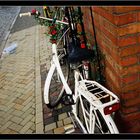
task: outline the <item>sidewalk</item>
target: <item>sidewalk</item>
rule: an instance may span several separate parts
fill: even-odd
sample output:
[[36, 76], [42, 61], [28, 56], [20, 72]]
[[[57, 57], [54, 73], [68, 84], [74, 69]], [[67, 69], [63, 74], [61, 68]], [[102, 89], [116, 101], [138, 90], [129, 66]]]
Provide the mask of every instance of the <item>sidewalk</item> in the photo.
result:
[[[44, 45], [45, 44], [41, 44], [41, 40], [42, 36], [46, 36], [42, 33], [40, 37], [40, 30], [44, 27], [40, 27], [40, 25], [35, 25], [37, 26], [31, 26], [22, 30], [19, 30], [10, 34], [5, 46], [6, 47], [7, 47], [13, 42], [17, 43], [17, 48], [15, 52], [14, 53], [7, 56], [0, 60], [1, 61], [0, 72], [0, 134], [25, 134], [30, 133], [28, 134], [37, 133], [44, 133], [43, 130], [43, 115], [42, 104], [41, 87], [40, 70], [39, 49], [40, 45]], [[19, 21], [22, 22], [22, 20]]]
[[[43, 102], [43, 91], [45, 79], [50, 66], [51, 52], [51, 45], [49, 42], [49, 40], [44, 33], [46, 32], [46, 28], [42, 26], [34, 24], [34, 19], [31, 17], [26, 17], [20, 18], [18, 17], [16, 22], [12, 30], [6, 43], [5, 47], [7, 47], [13, 42], [17, 43], [17, 47], [15, 52], [4, 57], [0, 61], [0, 134], [60, 134], [64, 134], [66, 127], [73, 123], [68, 115], [68, 111], [70, 111], [70, 106], [65, 106], [60, 104], [59, 106], [53, 109], [48, 109]], [[28, 6], [26, 10], [28, 12]]]

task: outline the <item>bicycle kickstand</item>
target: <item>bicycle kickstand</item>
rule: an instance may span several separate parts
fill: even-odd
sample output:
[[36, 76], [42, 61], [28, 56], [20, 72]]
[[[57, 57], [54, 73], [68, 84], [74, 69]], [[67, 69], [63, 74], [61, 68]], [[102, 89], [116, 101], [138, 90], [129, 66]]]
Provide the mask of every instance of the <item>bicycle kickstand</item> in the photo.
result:
[[62, 104], [67, 105], [74, 105], [75, 104], [73, 99], [73, 95], [64, 94], [62, 98]]

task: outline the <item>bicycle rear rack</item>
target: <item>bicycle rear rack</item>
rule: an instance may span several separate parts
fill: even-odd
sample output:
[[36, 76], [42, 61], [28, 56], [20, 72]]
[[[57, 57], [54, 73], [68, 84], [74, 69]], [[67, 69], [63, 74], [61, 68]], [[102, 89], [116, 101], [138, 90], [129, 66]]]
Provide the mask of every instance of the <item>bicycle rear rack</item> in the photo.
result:
[[83, 96], [92, 103], [95, 107], [99, 109], [100, 108], [104, 108], [108, 106], [110, 106], [116, 103], [119, 103], [119, 99], [115, 94], [104, 87], [95, 81], [86, 80], [83, 80], [79, 81], [79, 83], [78, 90], [82, 93], [82, 97]]

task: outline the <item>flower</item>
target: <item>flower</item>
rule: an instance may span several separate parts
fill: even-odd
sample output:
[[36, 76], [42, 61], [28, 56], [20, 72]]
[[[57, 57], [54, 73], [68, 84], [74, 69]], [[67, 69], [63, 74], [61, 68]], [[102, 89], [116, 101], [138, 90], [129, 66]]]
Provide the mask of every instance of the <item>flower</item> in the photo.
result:
[[55, 31], [54, 29], [51, 33], [52, 35], [56, 35], [57, 33], [56, 29]]
[[54, 39], [50, 39], [50, 42], [53, 43], [51, 44], [56, 43], [56, 40]]
[[32, 9], [32, 13], [31, 11], [32, 14], [36, 14], [36, 9]]
[[86, 48], [86, 45], [83, 43], [81, 43], [81, 48]]

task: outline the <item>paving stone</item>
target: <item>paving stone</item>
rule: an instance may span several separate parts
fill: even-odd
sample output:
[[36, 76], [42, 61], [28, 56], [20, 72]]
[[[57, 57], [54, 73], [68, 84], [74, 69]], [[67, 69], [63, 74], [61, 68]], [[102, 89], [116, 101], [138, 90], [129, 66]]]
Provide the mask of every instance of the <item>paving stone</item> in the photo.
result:
[[72, 107], [71, 109], [71, 106], [66, 106], [62, 107], [62, 112], [67, 112], [71, 111]]
[[71, 118], [69, 117], [67, 118], [65, 118], [64, 121], [63, 119], [64, 125], [72, 123]]
[[42, 129], [44, 129], [43, 122], [36, 124], [36, 133], [39, 134], [44, 134], [44, 130]]
[[4, 124], [12, 118], [14, 116], [11, 114], [5, 113], [3, 117], [2, 123]]
[[54, 129], [54, 134], [64, 134], [65, 130], [64, 127], [61, 127]]
[[32, 113], [33, 109], [31, 108], [28, 109], [28, 110], [24, 112], [24, 114], [20, 117], [23, 118], [23, 119], [30, 114], [32, 115]]
[[23, 127], [22, 128], [19, 132], [21, 133], [19, 134], [25, 134], [33, 124], [32, 122], [29, 122]]
[[26, 111], [31, 107], [33, 103], [31, 102], [29, 103], [21, 110], [25, 112]]
[[48, 125], [45, 126], [45, 132], [56, 128], [56, 123], [54, 123], [56, 122], [52, 123]]
[[42, 108], [42, 103], [40, 103], [36, 105], [36, 113], [39, 113], [43, 111]]
[[10, 120], [18, 124], [23, 120], [22, 118], [15, 116]]
[[6, 128], [3, 132], [2, 130], [2, 134], [10, 134], [11, 130], [12, 129]]
[[62, 121], [57, 121], [57, 125], [58, 127], [62, 127], [63, 125], [63, 121], [61, 120]]
[[18, 132], [21, 130], [22, 126], [15, 123], [12, 123], [9, 127], [10, 129], [15, 131]]
[[59, 115], [58, 118], [60, 120], [67, 118], [67, 113], [63, 113]]
[[31, 102], [31, 101], [34, 97], [35, 96], [31, 96], [26, 100], [25, 101], [23, 104], [24, 105], [26, 105]]
[[53, 110], [52, 115], [55, 116], [61, 114], [62, 114], [62, 109], [55, 109], [57, 110]]
[[43, 121], [43, 117], [42, 113], [37, 113], [36, 116], [36, 123], [39, 123]]
[[22, 99], [18, 98], [16, 99], [15, 99], [14, 103], [19, 104], [21, 104], [25, 101]]
[[29, 114], [29, 115], [25, 117], [25, 118], [20, 124], [23, 126], [28, 122], [34, 117], [33, 115]]
[[20, 116], [19, 117], [23, 115], [23, 112], [19, 110], [15, 110], [11, 113], [16, 116]]
[[19, 104], [15, 104], [14, 107], [16, 110], [22, 110], [24, 106]]
[[45, 134], [54, 134], [53, 130], [48, 130], [50, 131], [45, 131]]
[[13, 122], [9, 121], [7, 122], [1, 127], [0, 128], [0, 133], [10, 126], [12, 123]]
[[32, 126], [30, 128], [33, 132], [36, 128], [35, 127], [35, 123], [33, 122]]
[[25, 133], [28, 134], [32, 134], [33, 132], [34, 131], [30, 129]]

